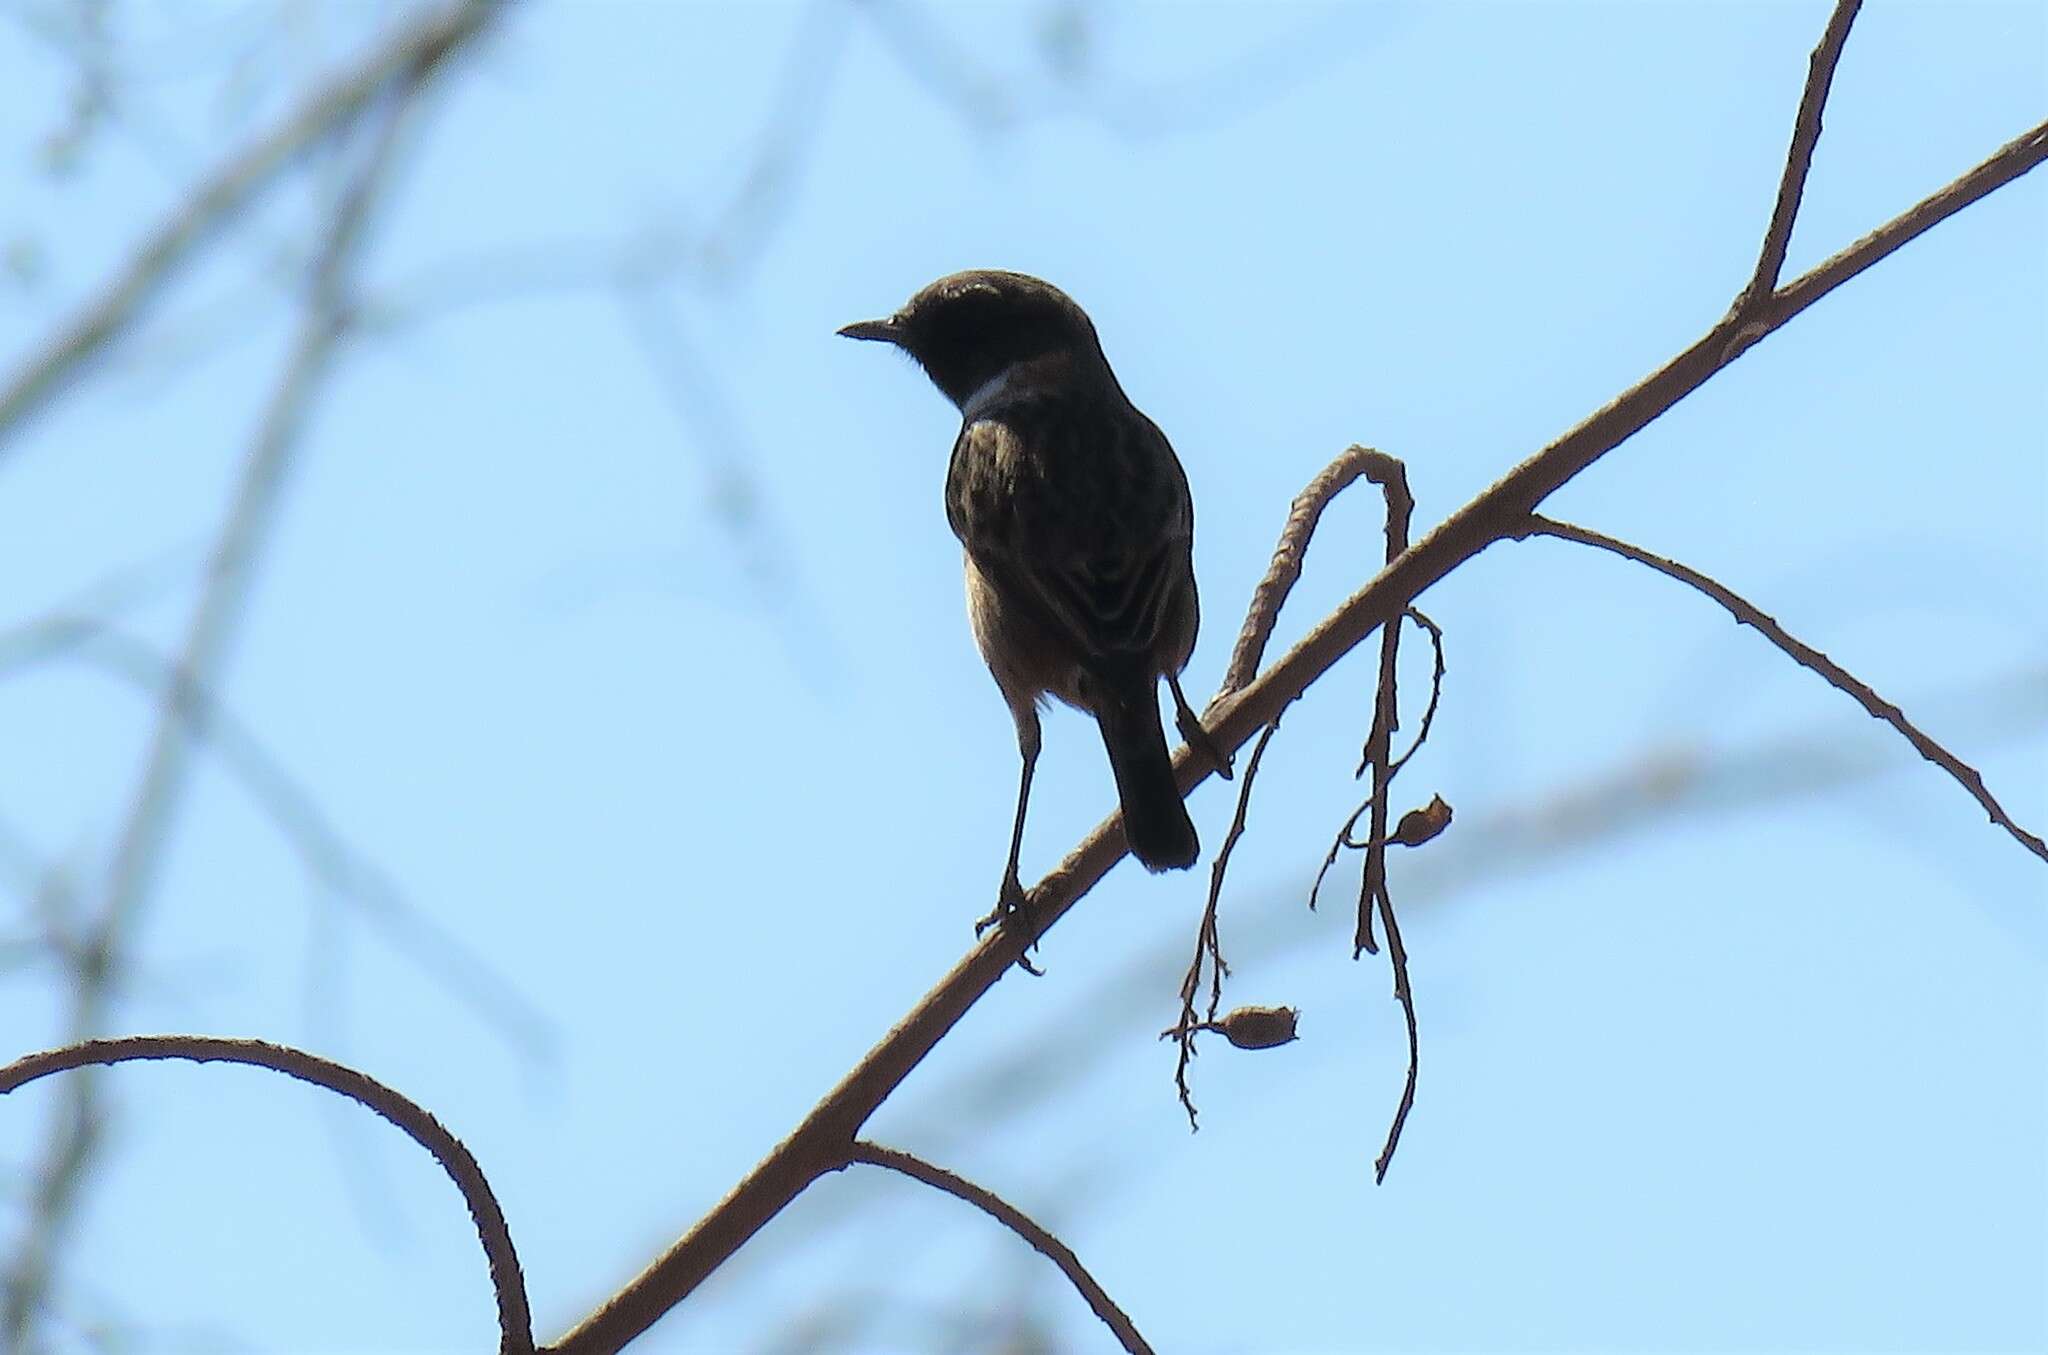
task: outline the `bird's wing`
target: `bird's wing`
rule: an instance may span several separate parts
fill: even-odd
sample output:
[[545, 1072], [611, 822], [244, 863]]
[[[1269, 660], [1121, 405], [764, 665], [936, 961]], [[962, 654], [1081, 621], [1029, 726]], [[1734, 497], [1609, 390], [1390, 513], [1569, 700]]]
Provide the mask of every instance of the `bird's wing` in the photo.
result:
[[[1048, 400], [998, 411], [964, 426], [955, 447], [946, 491], [949, 521], [976, 565], [1004, 598], [1070, 647], [1076, 660], [1099, 663], [1160, 655], [1179, 590], [1191, 587], [1191, 518], [1184, 477], [1162, 435], [1133, 410], [1113, 419], [1077, 418], [1069, 408]], [[1073, 445], [1085, 437], [1096, 446]]]

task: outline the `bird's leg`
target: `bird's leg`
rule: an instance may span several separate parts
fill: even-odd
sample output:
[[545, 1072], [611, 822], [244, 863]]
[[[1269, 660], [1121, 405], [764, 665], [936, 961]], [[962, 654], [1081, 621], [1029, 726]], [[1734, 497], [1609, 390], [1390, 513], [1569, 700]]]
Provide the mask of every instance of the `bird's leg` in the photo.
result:
[[977, 937], [989, 927], [1026, 908], [1028, 900], [1019, 878], [1019, 862], [1030, 787], [1036, 760], [1027, 756], [1022, 760], [1019, 790], [1008, 856], [996, 908], [976, 923]]
[[[1027, 896], [1019, 879], [1019, 863], [1030, 789], [1041, 740], [1039, 722], [1035, 707], [1028, 707], [1017, 716], [1021, 769], [1018, 795], [1008, 855], [996, 908], [976, 922], [975, 931], [977, 939], [990, 927], [1016, 919], [1031, 930], [1028, 946], [1036, 944], [1036, 930], [1031, 925]], [[1028, 972], [1038, 975], [1040, 971], [1021, 953], [1017, 963]]]
[[1176, 724], [1183, 737], [1191, 747], [1211, 762], [1218, 776], [1225, 780], [1233, 779], [1232, 762], [1220, 745], [1204, 727], [1186, 699], [1176, 674], [1168, 673], [1166, 677], [1176, 708]]

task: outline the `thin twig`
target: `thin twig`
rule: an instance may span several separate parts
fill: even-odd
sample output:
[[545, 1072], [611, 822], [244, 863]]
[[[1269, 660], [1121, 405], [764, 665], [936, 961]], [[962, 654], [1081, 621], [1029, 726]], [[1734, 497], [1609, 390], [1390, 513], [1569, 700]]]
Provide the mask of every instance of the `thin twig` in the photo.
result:
[[1916, 727], [1902, 711], [1823, 653], [1791, 636], [1771, 617], [1712, 578], [1685, 565], [1602, 533], [1534, 514], [1522, 536], [1543, 535], [1599, 548], [1643, 565], [1695, 589], [1721, 605], [1740, 624], [1750, 626], [1788, 656], [1858, 702], [1867, 713], [1893, 727], [1925, 759], [1946, 772], [1974, 798], [1994, 823], [2037, 856], [2048, 861], [2048, 842], [2016, 823], [1986, 786], [1980, 773]]
[[[1727, 316], [1707, 334], [1459, 509], [1338, 607], [1266, 671], [1213, 706], [1203, 724], [1226, 752], [1242, 745], [1380, 626], [1397, 618], [1423, 591], [1503, 537], [1511, 536], [1549, 495], [1660, 416], [1814, 301], [1954, 213], [2048, 159], [2048, 123], [2003, 148], [1943, 190], [1778, 293], [1771, 307], [1751, 325]], [[589, 1355], [617, 1351], [681, 1301], [818, 1176], [843, 1163], [843, 1145], [935, 1045], [1014, 964], [1024, 940], [1005, 932], [991, 932], [901, 1020], [713, 1210], [551, 1348], [560, 1355]], [[1031, 891], [1042, 936], [1125, 854], [1120, 824], [1106, 819]], [[1177, 781], [1184, 793], [1212, 774], [1212, 763], [1184, 751], [1176, 760]]]
[[502, 1355], [529, 1355], [534, 1350], [529, 1306], [521, 1268], [503, 1211], [475, 1157], [432, 1113], [396, 1091], [353, 1069], [288, 1046], [261, 1041], [187, 1035], [161, 1035], [89, 1040], [27, 1056], [0, 1068], [0, 1096], [52, 1073], [145, 1060], [177, 1059], [198, 1062], [226, 1062], [269, 1069], [327, 1089], [362, 1105], [395, 1126], [432, 1155], [462, 1195], [486, 1255], [500, 1322]]
[[1150, 1355], [1152, 1350], [1130, 1320], [1063, 1242], [1023, 1213], [987, 1189], [909, 1153], [862, 1140], [851, 1144], [847, 1161], [891, 1169], [947, 1193], [983, 1211], [1054, 1263], [1131, 1355]]
[[[1425, 614], [1412, 606], [1405, 609], [1404, 616], [1422, 626], [1428, 632], [1433, 648], [1433, 671], [1430, 697], [1420, 721], [1416, 737], [1410, 748], [1390, 765], [1387, 780], [1390, 785], [1393, 778], [1421, 748], [1430, 734], [1440, 702], [1446, 669], [1443, 631]], [[1370, 811], [1378, 796], [1369, 793], [1355, 808], [1333, 836], [1331, 844], [1312, 882], [1308, 905], [1310, 911], [1316, 911], [1321, 887], [1343, 849], [1365, 850], [1369, 840], [1359, 840], [1355, 835], [1358, 824]]]
[[1181, 984], [1181, 1017], [1176, 1027], [1178, 1050], [1174, 1082], [1193, 1131], [1197, 1128], [1197, 1113], [1186, 1076], [1194, 1051], [1193, 1038], [1198, 1026], [1195, 1005], [1206, 958], [1210, 974], [1210, 990], [1206, 1020], [1214, 1022], [1220, 1007], [1223, 978], [1230, 972], [1220, 949], [1218, 918], [1222, 887], [1232, 853], [1245, 829], [1249, 801], [1262, 758], [1278, 729], [1278, 719], [1264, 728], [1248, 761], [1232, 821], [1212, 864], [1209, 889], [1198, 931], [1195, 954]]
[[1360, 802], [1334, 836], [1330, 847], [1314, 878], [1308, 900], [1308, 908], [1312, 912], [1317, 909], [1320, 889], [1328, 873], [1334, 866], [1342, 849], [1349, 847], [1362, 850], [1364, 844], [1353, 839], [1352, 835], [1356, 828], [1358, 821], [1366, 815], [1370, 808], [1374, 797], [1370, 795]]
[[[1372, 771], [1372, 790], [1354, 952], [1373, 951], [1372, 920], [1376, 912], [1386, 931], [1395, 995], [1403, 1011], [1407, 1035], [1408, 1054], [1403, 1091], [1375, 1170], [1377, 1182], [1383, 1182], [1413, 1101], [1419, 1070], [1419, 1039], [1407, 956], [1398, 925], [1386, 874], [1387, 822], [1393, 775], [1399, 768], [1391, 760], [1391, 735], [1398, 724], [1397, 647], [1402, 628], [1397, 622], [1383, 626], [1374, 716], [1363, 759]], [[1406, 483], [1405, 468], [1397, 461], [1373, 478], [1382, 485], [1386, 498], [1386, 550], [1389, 567], [1407, 551], [1413, 500]]]
[[1849, 31], [1861, 6], [1861, 0], [1839, 0], [1819, 42], [1812, 54], [1781, 182], [1753, 276], [1735, 303], [1737, 312], [1747, 314], [1761, 306], [1778, 285], [1814, 153], [1822, 128], [1822, 115]]
[[[1398, 623], [1382, 626], [1374, 712], [1359, 771], [1370, 767], [1373, 775], [1366, 854], [1354, 941], [1354, 957], [1361, 952], [1376, 952], [1372, 931], [1374, 900], [1386, 898], [1386, 833], [1391, 775], [1391, 734], [1398, 725], [1398, 644], [1402, 628]], [[1413, 504], [1402, 463], [1391, 457], [1367, 471], [1367, 477], [1382, 487], [1386, 502], [1385, 558], [1388, 565], [1401, 557], [1408, 547]]]
[[1403, 1090], [1381, 1151], [1375, 1162], [1375, 1184], [1383, 1183], [1407, 1119], [1413, 1107], [1419, 1071], [1419, 1036], [1406, 951], [1391, 900], [1382, 883], [1378, 901], [1386, 930], [1388, 954], [1394, 980], [1395, 995], [1403, 1011], [1407, 1041], [1407, 1061]]
[[1444, 636], [1440, 627], [1423, 612], [1412, 606], [1405, 610], [1405, 616], [1423, 628], [1430, 637], [1433, 650], [1432, 690], [1419, 724], [1416, 738], [1407, 750], [1391, 764], [1388, 777], [1389, 781], [1419, 752], [1429, 736], [1439, 705], [1446, 673]]
[[362, 61], [313, 92], [276, 126], [213, 173], [148, 237], [101, 295], [72, 319], [0, 388], [0, 449], [25, 421], [41, 410], [127, 330], [156, 297], [184, 261], [252, 203], [257, 194], [313, 147], [347, 129], [378, 94], [396, 84], [417, 85], [450, 55], [470, 45], [500, 9], [500, 0], [465, 0], [402, 29]]

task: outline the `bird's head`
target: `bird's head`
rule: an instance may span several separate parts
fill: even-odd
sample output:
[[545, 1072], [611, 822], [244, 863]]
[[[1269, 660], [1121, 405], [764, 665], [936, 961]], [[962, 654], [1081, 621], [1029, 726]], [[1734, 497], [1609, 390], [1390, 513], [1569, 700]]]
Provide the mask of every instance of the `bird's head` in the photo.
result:
[[1055, 286], [1025, 274], [995, 270], [975, 270], [948, 275], [922, 288], [900, 310], [885, 319], [856, 322], [837, 331], [845, 337], [890, 342], [914, 357], [941, 391], [957, 405], [1018, 363], [1060, 353], [1081, 362], [1101, 362], [1101, 350], [1092, 324], [1083, 310]]

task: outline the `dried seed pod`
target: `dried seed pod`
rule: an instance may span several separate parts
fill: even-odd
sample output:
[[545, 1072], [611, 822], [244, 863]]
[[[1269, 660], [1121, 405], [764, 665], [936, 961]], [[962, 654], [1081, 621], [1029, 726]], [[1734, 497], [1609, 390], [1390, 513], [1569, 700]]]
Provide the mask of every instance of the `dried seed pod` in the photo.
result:
[[1298, 1011], [1287, 1006], [1246, 1006], [1234, 1009], [1215, 1024], [1233, 1046], [1243, 1049], [1264, 1049], [1286, 1044], [1297, 1038]]
[[1426, 806], [1410, 811], [1403, 816], [1388, 841], [1392, 844], [1414, 847], [1422, 845], [1440, 834], [1452, 822], [1453, 812], [1451, 807], [1439, 794]]

